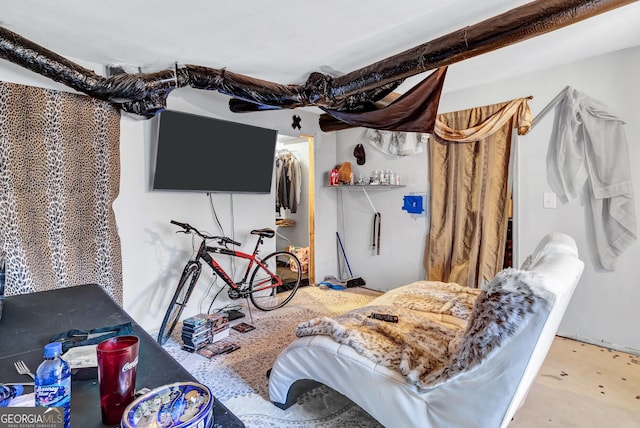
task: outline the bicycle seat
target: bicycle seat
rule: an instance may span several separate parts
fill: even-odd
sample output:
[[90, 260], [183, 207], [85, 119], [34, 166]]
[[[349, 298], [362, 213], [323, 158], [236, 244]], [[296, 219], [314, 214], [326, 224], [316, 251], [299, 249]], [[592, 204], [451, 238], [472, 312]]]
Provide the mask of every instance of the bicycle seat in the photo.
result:
[[260, 229], [255, 229], [250, 232], [251, 234], [258, 235], [262, 237], [273, 238], [271, 237], [275, 236], [275, 232], [273, 229], [269, 228], [264, 228]]

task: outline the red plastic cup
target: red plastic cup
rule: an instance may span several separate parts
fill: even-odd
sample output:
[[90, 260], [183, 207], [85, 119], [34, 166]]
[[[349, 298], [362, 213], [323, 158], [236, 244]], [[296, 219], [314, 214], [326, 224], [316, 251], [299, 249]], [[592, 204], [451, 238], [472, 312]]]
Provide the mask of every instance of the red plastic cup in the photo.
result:
[[120, 423], [124, 410], [134, 399], [136, 376], [136, 369], [138, 361], [139, 338], [135, 336], [118, 336], [105, 340], [97, 345], [97, 360], [100, 400], [103, 424], [112, 425]]

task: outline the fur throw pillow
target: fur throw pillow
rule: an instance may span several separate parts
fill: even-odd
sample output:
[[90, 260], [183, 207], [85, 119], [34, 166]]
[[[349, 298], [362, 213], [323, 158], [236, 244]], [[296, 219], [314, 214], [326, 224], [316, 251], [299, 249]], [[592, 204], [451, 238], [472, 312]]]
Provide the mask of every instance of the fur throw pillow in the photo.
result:
[[483, 291], [476, 301], [466, 330], [462, 336], [457, 338], [450, 346], [453, 351], [447, 363], [440, 372], [428, 374], [423, 379], [426, 384], [432, 384], [437, 381], [444, 381], [477, 366], [486, 359], [497, 349], [507, 343], [509, 339], [519, 333], [527, 324], [530, 315], [538, 311], [543, 310], [548, 312], [554, 299], [553, 295], [545, 289], [542, 277], [538, 274], [533, 272], [508, 268], [500, 272], [488, 283], [483, 285]]

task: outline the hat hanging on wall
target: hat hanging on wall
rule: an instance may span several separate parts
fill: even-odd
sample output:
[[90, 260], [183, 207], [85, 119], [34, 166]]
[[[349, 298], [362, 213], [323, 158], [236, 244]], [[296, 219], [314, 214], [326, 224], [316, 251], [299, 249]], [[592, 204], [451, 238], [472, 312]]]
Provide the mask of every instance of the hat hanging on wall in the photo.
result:
[[362, 144], [357, 144], [354, 149], [353, 153], [357, 160], [357, 165], [361, 165], [365, 164], [366, 159], [365, 152], [364, 148]]

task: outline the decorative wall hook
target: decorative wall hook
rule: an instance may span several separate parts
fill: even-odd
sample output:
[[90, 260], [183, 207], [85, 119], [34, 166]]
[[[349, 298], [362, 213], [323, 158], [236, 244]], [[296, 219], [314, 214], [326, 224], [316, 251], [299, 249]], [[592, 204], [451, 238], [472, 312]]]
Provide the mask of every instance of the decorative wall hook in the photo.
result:
[[297, 129], [296, 128], [300, 130], [301, 128], [301, 117], [297, 116], [298, 115], [293, 115], [292, 117], [293, 121], [291, 125], [293, 129]]

